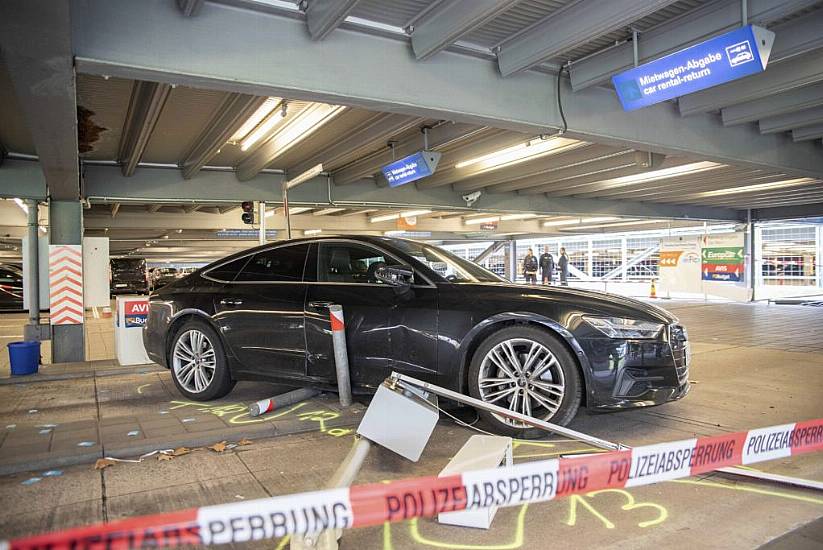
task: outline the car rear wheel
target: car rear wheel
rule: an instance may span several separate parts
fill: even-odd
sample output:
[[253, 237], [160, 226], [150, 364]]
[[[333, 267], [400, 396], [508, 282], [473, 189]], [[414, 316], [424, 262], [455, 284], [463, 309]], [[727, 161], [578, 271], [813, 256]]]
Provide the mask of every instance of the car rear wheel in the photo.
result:
[[[471, 396], [491, 404], [556, 424], [565, 425], [573, 419], [579, 407], [582, 397], [582, 385], [578, 368], [572, 355], [559, 339], [547, 331], [535, 327], [513, 326], [494, 333], [484, 340], [473, 355], [469, 371], [469, 389]], [[543, 431], [495, 413], [479, 411], [480, 416], [498, 433], [521, 438], [535, 438], [547, 434]]]
[[177, 332], [172, 342], [170, 354], [170, 364], [172, 377], [178, 390], [188, 398], [199, 401], [205, 401], [222, 397], [229, 393], [235, 384], [229, 373], [226, 359], [219, 337], [213, 329], [202, 321], [194, 320], [186, 322]]

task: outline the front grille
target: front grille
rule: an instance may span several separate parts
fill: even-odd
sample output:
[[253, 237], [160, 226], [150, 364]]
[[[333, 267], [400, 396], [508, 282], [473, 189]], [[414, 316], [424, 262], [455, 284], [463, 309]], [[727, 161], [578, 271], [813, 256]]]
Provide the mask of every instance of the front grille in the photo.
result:
[[681, 325], [669, 325], [669, 341], [671, 345], [672, 356], [675, 366], [678, 382], [682, 385], [687, 381], [689, 365], [688, 364], [688, 337], [686, 329]]

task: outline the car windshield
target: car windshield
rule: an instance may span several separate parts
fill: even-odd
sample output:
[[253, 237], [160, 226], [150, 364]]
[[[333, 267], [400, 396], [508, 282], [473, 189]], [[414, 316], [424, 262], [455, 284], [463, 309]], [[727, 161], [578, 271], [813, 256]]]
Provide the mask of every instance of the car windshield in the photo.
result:
[[504, 282], [506, 280], [474, 263], [459, 257], [444, 249], [430, 245], [408, 240], [395, 239], [391, 241], [392, 245], [426, 265], [431, 269], [451, 282]]

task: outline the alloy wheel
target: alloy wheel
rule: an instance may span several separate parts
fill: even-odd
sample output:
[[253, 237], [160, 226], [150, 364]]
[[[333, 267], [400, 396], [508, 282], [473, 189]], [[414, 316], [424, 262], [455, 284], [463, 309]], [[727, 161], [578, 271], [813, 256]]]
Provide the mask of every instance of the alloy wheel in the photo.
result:
[[[522, 414], [548, 421], [560, 408], [565, 392], [565, 381], [563, 371], [556, 357], [545, 345], [527, 338], [514, 338], [505, 340], [495, 345], [484, 357], [478, 375], [478, 386], [481, 399], [485, 402], [500, 406]], [[524, 428], [528, 425], [494, 414], [496, 419], [515, 428]]]
[[201, 393], [212, 383], [216, 368], [216, 357], [213, 344], [203, 332], [191, 328], [185, 332], [178, 338], [173, 351], [173, 367], [174, 375], [179, 384], [186, 390], [193, 393]]

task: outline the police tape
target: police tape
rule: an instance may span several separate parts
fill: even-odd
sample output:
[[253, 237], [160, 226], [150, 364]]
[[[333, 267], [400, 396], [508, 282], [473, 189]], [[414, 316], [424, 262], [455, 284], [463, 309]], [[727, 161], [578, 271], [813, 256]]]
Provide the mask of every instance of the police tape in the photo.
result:
[[556, 498], [610, 488], [635, 487], [704, 473], [725, 467], [749, 464], [823, 450], [823, 418], [740, 432], [637, 447], [598, 454], [521, 463], [510, 467], [481, 470], [443, 477], [426, 477], [280, 496], [271, 498], [197, 508], [171, 513], [139, 517], [8, 541], [0, 544], [0, 550], [70, 549], [167, 547], [195, 544], [224, 544], [316, 533], [329, 529], [363, 527], [456, 511], [548, 501]]

